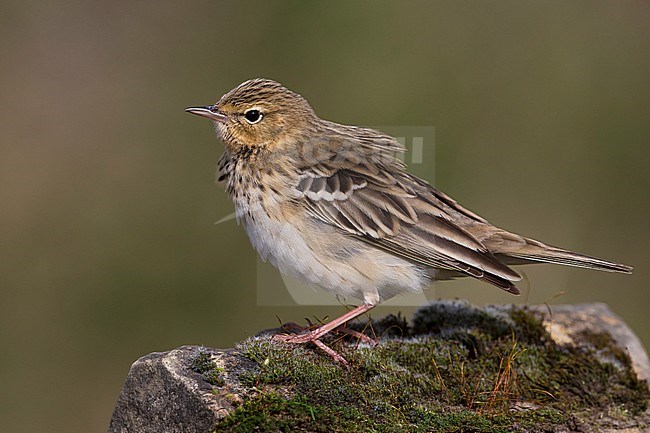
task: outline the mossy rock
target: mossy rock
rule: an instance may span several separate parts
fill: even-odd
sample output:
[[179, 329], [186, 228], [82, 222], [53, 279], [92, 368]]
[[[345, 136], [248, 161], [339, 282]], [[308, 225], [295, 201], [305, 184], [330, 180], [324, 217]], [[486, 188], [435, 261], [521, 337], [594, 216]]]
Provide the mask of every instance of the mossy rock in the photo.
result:
[[410, 324], [401, 316], [391, 316], [369, 323], [353, 324], [355, 329], [377, 337], [379, 344], [371, 346], [349, 338], [331, 337], [325, 342], [348, 360], [349, 369], [332, 360], [314, 347], [283, 344], [273, 341], [266, 335], [251, 338], [241, 343], [224, 358], [222, 353], [207, 349], [195, 350], [190, 367], [224, 404], [210, 431], [223, 432], [556, 432], [583, 431], [643, 431], [650, 426], [648, 407], [650, 396], [647, 383], [637, 377], [627, 352], [604, 329], [582, 330], [573, 335], [576, 341], [559, 343], [548, 331], [549, 313], [514, 306], [477, 308], [462, 302], [439, 302], [421, 309]]

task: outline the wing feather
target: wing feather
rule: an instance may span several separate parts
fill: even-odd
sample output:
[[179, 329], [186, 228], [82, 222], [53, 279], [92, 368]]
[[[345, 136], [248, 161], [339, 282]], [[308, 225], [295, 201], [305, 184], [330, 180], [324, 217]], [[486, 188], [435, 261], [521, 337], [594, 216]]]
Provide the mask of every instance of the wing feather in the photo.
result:
[[369, 158], [343, 158], [339, 156], [336, 161], [321, 161], [315, 171], [306, 166], [301, 170], [302, 178], [296, 188], [302, 193], [301, 199], [307, 210], [312, 216], [381, 249], [415, 263], [433, 268], [457, 272], [481, 279], [513, 293], [519, 292], [512, 282], [520, 280], [521, 276], [492, 254], [477, 238], [464, 228], [462, 224], [483, 223], [483, 219], [463, 208], [450, 198], [435, 189], [428, 184], [396, 167], [391, 170], [380, 160]]

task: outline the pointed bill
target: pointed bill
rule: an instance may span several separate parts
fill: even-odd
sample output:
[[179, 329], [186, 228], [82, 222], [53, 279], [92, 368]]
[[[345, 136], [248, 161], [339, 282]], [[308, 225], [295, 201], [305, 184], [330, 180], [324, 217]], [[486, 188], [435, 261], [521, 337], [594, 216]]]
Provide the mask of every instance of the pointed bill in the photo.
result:
[[195, 107], [189, 107], [184, 110], [187, 112], [204, 117], [220, 123], [225, 123], [227, 116], [219, 112], [215, 106], [199, 106]]

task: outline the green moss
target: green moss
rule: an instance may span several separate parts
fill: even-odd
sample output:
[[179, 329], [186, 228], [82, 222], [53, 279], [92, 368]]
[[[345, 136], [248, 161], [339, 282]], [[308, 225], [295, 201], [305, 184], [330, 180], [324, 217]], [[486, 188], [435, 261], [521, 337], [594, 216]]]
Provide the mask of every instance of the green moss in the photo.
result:
[[358, 411], [353, 408], [330, 407], [312, 404], [302, 397], [286, 398], [272, 392], [261, 395], [247, 401], [235, 412], [221, 423], [215, 431], [236, 433], [263, 432], [273, 433], [286, 431], [331, 432], [366, 432], [363, 425], [364, 417]]
[[209, 353], [203, 352], [201, 351], [194, 360], [191, 366], [191, 369], [196, 372], [203, 375], [203, 378], [209, 383], [215, 386], [222, 386], [225, 384], [225, 380], [223, 376], [223, 369], [217, 366], [213, 361]]
[[214, 431], [236, 433], [263, 432], [267, 433], [302, 431], [318, 433], [343, 432], [377, 432], [388, 433], [407, 432], [422, 433], [435, 431], [454, 432], [476, 432], [505, 433], [514, 431], [513, 420], [528, 431], [537, 431], [564, 419], [556, 413], [540, 410], [536, 417], [524, 417], [522, 422], [516, 417], [501, 415], [486, 417], [467, 410], [461, 410], [454, 412], [435, 412], [422, 408], [414, 408], [403, 413], [398, 417], [383, 417], [385, 410], [391, 411], [395, 409], [378, 407], [376, 419], [372, 419], [353, 406], [315, 405], [302, 397], [286, 398], [274, 393], [266, 393], [258, 396], [250, 400], [217, 426]]
[[217, 426], [216, 431], [312, 431], [417, 432], [438, 431], [461, 432], [519, 432], [554, 431], [554, 426], [568, 426], [572, 419], [564, 413], [579, 413], [594, 418], [605, 411], [612, 418], [623, 419], [645, 411], [650, 394], [646, 383], [637, 380], [624, 353], [610, 354], [615, 363], [596, 355], [616, 347], [601, 336], [585, 347], [557, 346], [547, 334], [540, 318], [525, 309], [515, 308], [508, 312], [489, 313], [458, 303], [419, 313], [411, 327], [397, 316], [371, 324], [377, 335], [400, 335], [400, 340], [385, 336], [376, 347], [329, 340], [330, 344], [350, 362], [347, 370], [313, 348], [281, 344], [264, 338], [249, 339], [238, 347], [241, 355], [255, 362], [256, 368], [239, 374], [241, 383], [253, 391], [250, 398]]

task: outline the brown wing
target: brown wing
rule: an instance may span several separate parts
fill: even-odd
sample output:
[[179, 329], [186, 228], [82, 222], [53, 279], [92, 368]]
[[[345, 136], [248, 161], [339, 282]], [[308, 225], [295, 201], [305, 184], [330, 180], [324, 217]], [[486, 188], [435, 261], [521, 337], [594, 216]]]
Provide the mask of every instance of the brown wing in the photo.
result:
[[312, 216], [381, 249], [418, 264], [440, 269], [454, 271], [484, 280], [512, 293], [519, 294], [518, 290], [512, 282], [520, 280], [521, 276], [498, 259], [475, 237], [456, 223], [461, 220], [485, 223], [483, 219], [463, 208], [450, 198], [436, 190], [425, 182], [403, 171], [401, 167], [393, 166], [391, 171], [379, 161], [371, 158], [351, 160], [346, 158], [335, 163], [330, 161], [303, 169], [302, 178], [297, 188], [301, 193], [301, 201]]

